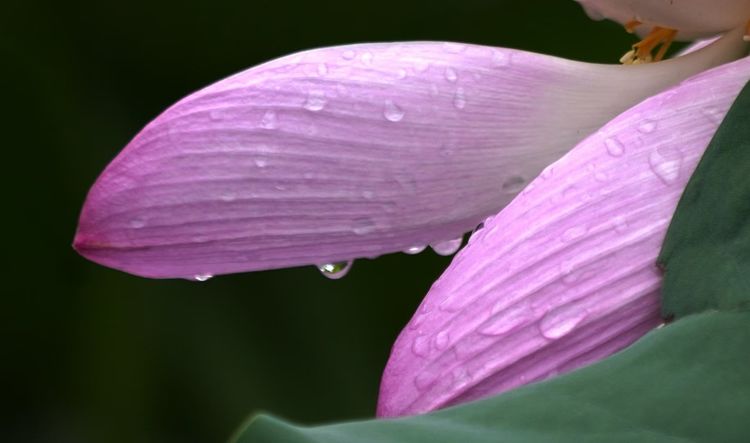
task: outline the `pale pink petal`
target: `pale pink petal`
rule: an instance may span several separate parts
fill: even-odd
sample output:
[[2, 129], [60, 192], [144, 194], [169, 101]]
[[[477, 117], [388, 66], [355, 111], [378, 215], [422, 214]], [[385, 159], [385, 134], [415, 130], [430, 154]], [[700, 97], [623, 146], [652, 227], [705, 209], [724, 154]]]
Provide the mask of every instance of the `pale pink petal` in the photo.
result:
[[289, 56], [227, 78], [178, 102], [147, 126], [104, 171], [90, 191], [82, 212], [74, 247], [87, 258], [107, 266], [150, 277], [189, 277], [339, 261], [374, 256], [456, 237], [502, 207], [543, 168], [613, 116], [647, 96], [686, 76], [737, 55], [737, 44], [721, 41], [690, 56], [652, 65], [623, 67], [580, 63], [530, 53], [470, 45], [439, 43], [394, 43], [325, 48]]
[[641, 21], [645, 26], [638, 28], [639, 33], [648, 32], [654, 26], [668, 27], [678, 30], [677, 40], [689, 40], [710, 37], [745, 25], [750, 18], [750, 0], [680, 0], [676, 1], [664, 0], [576, 0], [582, 5], [592, 19], [610, 19], [623, 24], [633, 20]]
[[655, 261], [675, 206], [694, 168], [737, 93], [750, 78], [750, 57], [695, 77], [632, 108], [602, 128], [545, 171], [510, 204], [476, 233], [433, 287], [395, 344], [382, 380], [379, 416], [397, 416], [423, 412], [495, 394], [594, 362], [630, 344], [659, 323], [659, 292], [661, 277]]

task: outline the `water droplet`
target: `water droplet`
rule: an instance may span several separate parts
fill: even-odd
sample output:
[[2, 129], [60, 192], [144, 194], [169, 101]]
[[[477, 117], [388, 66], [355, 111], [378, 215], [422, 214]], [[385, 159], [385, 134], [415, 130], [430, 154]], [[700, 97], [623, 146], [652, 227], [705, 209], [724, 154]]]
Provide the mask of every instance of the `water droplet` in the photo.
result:
[[221, 200], [225, 202], [231, 202], [235, 200], [236, 198], [235, 194], [229, 192], [222, 194], [220, 197]]
[[492, 60], [492, 64], [497, 67], [505, 67], [509, 66], [511, 62], [511, 58], [510, 54], [502, 51], [493, 51]]
[[462, 236], [455, 239], [433, 243], [429, 245], [437, 254], [445, 256], [454, 254], [460, 248], [462, 241]]
[[406, 70], [401, 68], [402, 69], [398, 69], [397, 74], [397, 78], [399, 79], [403, 79], [407, 77], [407, 72]]
[[363, 64], [368, 65], [368, 66], [372, 64], [373, 58], [373, 54], [369, 51], [362, 54], [361, 59], [363, 63]]
[[605, 172], [601, 171], [597, 171], [594, 173], [594, 177], [596, 181], [601, 182], [605, 182], [609, 180], [609, 178], [607, 174]]
[[322, 275], [330, 279], [339, 279], [343, 277], [348, 273], [351, 268], [353, 261], [346, 261], [344, 262], [338, 262], [319, 265], [318, 268]]
[[140, 218], [135, 218], [130, 221], [130, 227], [134, 229], [140, 229], [145, 227], [146, 226], [146, 222], [144, 219]]
[[458, 76], [456, 70], [451, 67], [447, 67], [444, 72], [445, 78], [450, 82], [454, 82], [457, 80]]
[[627, 230], [628, 226], [627, 220], [622, 216], [617, 216], [612, 219], [612, 223], [616, 232], [620, 233], [624, 233]]
[[516, 193], [520, 191], [524, 186], [526, 182], [524, 178], [520, 176], [511, 176], [504, 181], [502, 185], [502, 190], [507, 193]]
[[267, 129], [275, 129], [277, 124], [277, 117], [275, 111], [271, 110], [267, 110], [264, 114], [261, 120], [261, 127]]
[[721, 122], [723, 118], [723, 114], [720, 109], [712, 106], [708, 106], [703, 108], [701, 112], [702, 112], [705, 117], [711, 122], [717, 124]]
[[412, 255], [418, 254], [425, 250], [427, 246], [413, 246], [404, 250], [403, 252], [407, 254]]
[[259, 168], [263, 168], [267, 166], [267, 160], [263, 159], [255, 159], [254, 162], [255, 166]]
[[342, 57], [347, 60], [351, 60], [355, 58], [356, 56], [356, 52], [352, 50], [346, 50], [342, 53]]
[[223, 117], [221, 110], [213, 110], [209, 111], [209, 118], [212, 120], [217, 121], [222, 119]]
[[198, 274], [193, 277], [193, 278], [195, 281], [204, 282], [212, 278], [214, 276], [211, 274], [205, 273], [207, 274]]
[[669, 147], [661, 147], [652, 151], [649, 156], [649, 165], [654, 173], [663, 183], [668, 185], [675, 182], [679, 178], [682, 164], [682, 153], [677, 149]]
[[414, 380], [415, 385], [420, 391], [424, 391], [435, 383], [438, 378], [439, 374], [433, 369], [428, 368], [419, 373]]
[[456, 391], [460, 390], [467, 386], [472, 380], [472, 378], [465, 368], [459, 367], [454, 370], [452, 374], [453, 378], [452, 389]]
[[575, 240], [581, 237], [587, 233], [587, 229], [583, 227], [579, 226], [576, 226], [569, 228], [563, 232], [562, 237], [562, 242], [570, 242]]
[[374, 191], [366, 190], [362, 192], [362, 197], [368, 200], [372, 200], [375, 196], [375, 192]]
[[455, 93], [453, 102], [454, 106], [458, 109], [464, 109], [466, 105], [466, 100], [464, 88], [460, 87], [458, 88], [457, 88]]
[[365, 235], [374, 232], [376, 228], [376, 223], [371, 218], [367, 217], [360, 217], [362, 218], [357, 218], [353, 221], [352, 230], [356, 235]]
[[540, 322], [539, 327], [541, 334], [549, 339], [558, 339], [568, 334], [579, 324], [585, 319], [588, 314], [586, 310], [579, 306], [575, 305], [568, 305], [552, 310], [545, 315]]
[[310, 111], [319, 111], [323, 109], [327, 103], [325, 93], [321, 91], [313, 91], [308, 94], [307, 100], [304, 105], [304, 108]]
[[429, 353], [429, 340], [427, 336], [421, 334], [417, 336], [413, 342], [411, 347], [413, 354], [419, 357], [426, 357]]
[[317, 71], [319, 76], [324, 76], [328, 74], [328, 66], [324, 63], [320, 63], [319, 65], [318, 63]]
[[606, 138], [604, 141], [607, 151], [611, 155], [617, 157], [622, 156], [625, 150], [624, 145], [620, 141], [615, 138]]
[[440, 350], [444, 350], [448, 346], [450, 338], [450, 335], [448, 331], [440, 331], [435, 337], [434, 345], [436, 349]]
[[572, 284], [576, 282], [580, 277], [579, 273], [575, 272], [575, 264], [570, 260], [563, 260], [560, 265], [560, 272], [562, 275], [562, 279], [563, 283], [568, 284]]
[[480, 334], [493, 336], [497, 336], [507, 332], [526, 322], [533, 314], [527, 305], [523, 303], [518, 303], [493, 313], [493, 315], [479, 331]]
[[383, 112], [386, 119], [392, 122], [397, 122], [402, 120], [405, 114], [405, 112], [391, 100], [386, 100], [385, 103], [384, 112]]
[[646, 134], [651, 133], [656, 129], [657, 125], [654, 121], [646, 119], [641, 122], [638, 127], [639, 132], [646, 133]]
[[420, 60], [416, 60], [414, 65], [414, 69], [418, 72], [424, 72], [428, 70], [430, 66], [430, 65], [429, 61], [422, 59]]

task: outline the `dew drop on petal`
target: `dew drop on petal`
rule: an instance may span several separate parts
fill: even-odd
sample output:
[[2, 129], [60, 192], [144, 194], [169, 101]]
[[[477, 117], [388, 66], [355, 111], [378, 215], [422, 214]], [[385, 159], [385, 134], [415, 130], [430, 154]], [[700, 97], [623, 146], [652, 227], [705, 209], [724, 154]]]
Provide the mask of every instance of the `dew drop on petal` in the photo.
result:
[[456, 81], [458, 77], [457, 73], [454, 68], [448, 66], [445, 70], [444, 74], [446, 79], [450, 82], [454, 82]]
[[721, 110], [715, 107], [711, 106], [707, 106], [701, 110], [702, 114], [712, 123], [716, 124], [721, 123], [723, 118]]
[[460, 87], [458, 88], [457, 88], [455, 93], [453, 102], [454, 106], [458, 109], [464, 109], [466, 105], [466, 100], [464, 88]]
[[414, 380], [414, 383], [418, 390], [423, 391], [425, 390], [434, 384], [438, 378], [439, 374], [433, 369], [428, 368], [418, 374]]
[[146, 226], [146, 222], [144, 219], [140, 218], [135, 218], [130, 221], [130, 227], [134, 229], [140, 229], [145, 227]]
[[587, 229], [583, 227], [579, 226], [575, 226], [565, 230], [562, 235], [562, 242], [570, 242], [575, 240], [581, 237], [587, 233]]
[[435, 337], [434, 345], [436, 349], [440, 350], [444, 350], [448, 346], [450, 338], [449, 332], [444, 330], [439, 332]]
[[612, 219], [612, 224], [616, 232], [620, 233], [624, 233], [627, 230], [628, 226], [627, 220], [622, 216], [617, 216]]
[[361, 57], [361, 61], [366, 65], [368, 66], [372, 64], [373, 59], [373, 55], [370, 51], [363, 53]]
[[383, 113], [386, 119], [392, 122], [397, 122], [402, 120], [405, 114], [403, 110], [391, 100], [386, 100]]
[[404, 69], [402, 68], [397, 70], [397, 78], [399, 79], [403, 79], [407, 77], [407, 71]]
[[267, 110], [264, 114], [261, 120], [261, 127], [265, 129], [275, 129], [277, 125], [277, 117], [275, 111], [271, 110]]
[[425, 250], [427, 246], [413, 246], [408, 248], [403, 251], [406, 254], [413, 255], [418, 254]]
[[574, 305], [570, 305], [555, 309], [547, 313], [541, 320], [539, 324], [539, 329], [543, 336], [549, 339], [558, 339], [568, 334], [587, 317], [588, 312], [579, 306]]
[[340, 262], [330, 263], [318, 265], [318, 269], [324, 277], [331, 279], [339, 279], [343, 277], [348, 273], [351, 268], [353, 261], [346, 261], [344, 262]]
[[625, 148], [621, 142], [615, 138], [605, 138], [604, 143], [608, 153], [612, 156], [617, 157], [624, 155]]
[[493, 51], [492, 60], [492, 64], [497, 67], [501, 67], [504, 68], [510, 65], [511, 59], [509, 54], [505, 52], [501, 51]]
[[342, 53], [342, 57], [347, 60], [351, 60], [355, 58], [357, 56], [356, 55], [355, 51], [351, 50], [346, 50]]
[[267, 166], [267, 160], [263, 159], [256, 159], [255, 158], [254, 163], [257, 168], [263, 168]]
[[675, 182], [679, 178], [682, 164], [682, 154], [678, 149], [662, 147], [652, 151], [649, 156], [649, 164], [651, 169], [654, 173], [663, 183], [668, 185]]
[[195, 281], [204, 282], [212, 278], [214, 276], [211, 274], [206, 273], [204, 274], [198, 274], [193, 277], [193, 278]]
[[423, 334], [419, 334], [412, 343], [411, 350], [412, 348], [412, 352], [415, 356], [422, 357], [426, 357], [429, 352], [429, 338]]
[[328, 74], [328, 66], [324, 63], [320, 63], [319, 65], [318, 63], [317, 71], [319, 76], [324, 76]]
[[517, 303], [497, 312], [493, 312], [493, 316], [487, 320], [478, 333], [483, 335], [496, 336], [501, 335], [513, 329], [527, 321], [530, 318], [531, 312], [527, 305], [522, 303]]
[[657, 125], [654, 121], [646, 119], [641, 122], [638, 126], [638, 131], [646, 134], [651, 133], [656, 129]]
[[356, 235], [365, 235], [374, 232], [376, 229], [376, 224], [374, 220], [368, 217], [360, 217], [362, 218], [357, 218], [353, 221], [352, 230]]
[[227, 192], [220, 195], [220, 199], [225, 202], [231, 202], [235, 200], [236, 198], [235, 194], [230, 192]]
[[311, 91], [308, 95], [307, 99], [304, 105], [304, 108], [310, 111], [314, 111], [314, 112], [322, 110], [325, 106], [327, 102], [326, 100], [325, 93], [318, 91]]
[[436, 253], [440, 255], [446, 256], [454, 254], [461, 247], [462, 241], [462, 236], [455, 239], [433, 243], [429, 245], [434, 251]]

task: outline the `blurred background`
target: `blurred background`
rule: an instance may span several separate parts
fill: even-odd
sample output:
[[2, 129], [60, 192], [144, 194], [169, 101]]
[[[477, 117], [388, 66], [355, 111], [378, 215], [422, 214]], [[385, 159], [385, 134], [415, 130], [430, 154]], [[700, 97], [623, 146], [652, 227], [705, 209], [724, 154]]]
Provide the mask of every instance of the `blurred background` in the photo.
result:
[[442, 40], [512, 47], [587, 61], [615, 62], [634, 40], [615, 24], [590, 21], [573, 0], [529, 2], [490, 0], [435, 1], [381, 0], [376, 2], [228, 0], [164, 2], [134, 0], [123, 2], [24, 2], [8, 0], [0, 13], [0, 43], [5, 112], [3, 134], [6, 243], [5, 289], [0, 308], [2, 400], [6, 410], [0, 419], [1, 442], [224, 442], [244, 419], [262, 410], [305, 425], [373, 416], [379, 381], [391, 344], [433, 281], [451, 260], [428, 251], [416, 256], [398, 254], [356, 262], [348, 277], [335, 281], [325, 279], [312, 267], [222, 276], [203, 283], [174, 280], [147, 280], [101, 267], [82, 259], [70, 247], [80, 207], [94, 178], [137, 131], [162, 110], [186, 94], [230, 74], [275, 57], [314, 47], [371, 41]]

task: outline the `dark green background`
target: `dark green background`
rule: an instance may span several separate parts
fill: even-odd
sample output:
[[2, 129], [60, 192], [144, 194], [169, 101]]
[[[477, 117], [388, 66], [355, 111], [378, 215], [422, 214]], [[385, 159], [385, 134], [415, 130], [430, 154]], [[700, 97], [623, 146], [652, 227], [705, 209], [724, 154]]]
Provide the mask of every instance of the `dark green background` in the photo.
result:
[[513, 47], [588, 61], [615, 62], [633, 40], [615, 24], [590, 22], [573, 0], [524, 2], [488, 0], [436, 1], [208, 1], [156, 2], [142, 0], [118, 2], [5, 2], [0, 13], [4, 120], [5, 282], [0, 309], [2, 400], [6, 410], [0, 419], [0, 441], [35, 442], [223, 442], [247, 415], [263, 410], [305, 424], [372, 416], [380, 376], [392, 342], [430, 285], [450, 260], [427, 252], [415, 257], [399, 254], [357, 262], [345, 280], [327, 281], [311, 267], [220, 277], [205, 283], [146, 280], [97, 266], [76, 255], [70, 246], [79, 210], [89, 186], [111, 158], [147, 122], [180, 97], [224, 76], [274, 57], [311, 47], [369, 41], [447, 40]]

